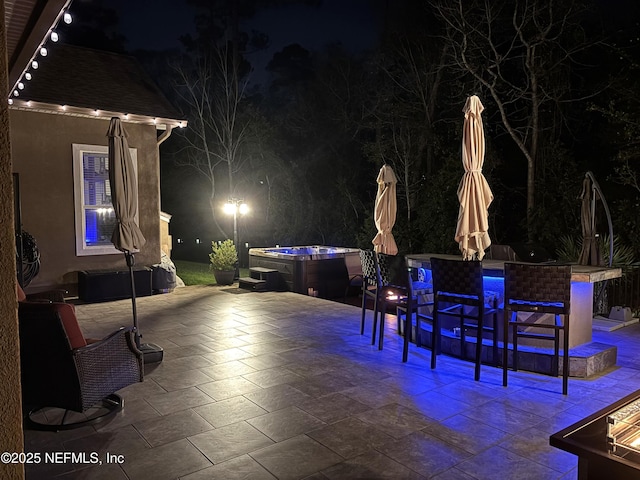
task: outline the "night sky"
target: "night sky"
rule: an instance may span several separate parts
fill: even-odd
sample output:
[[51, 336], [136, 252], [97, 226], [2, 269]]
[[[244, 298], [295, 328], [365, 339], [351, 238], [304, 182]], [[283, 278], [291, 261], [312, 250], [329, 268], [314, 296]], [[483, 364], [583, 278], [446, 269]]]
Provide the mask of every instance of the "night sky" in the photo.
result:
[[[292, 43], [299, 43], [305, 48], [311, 50], [320, 50], [327, 44], [340, 43], [354, 54], [374, 46], [377, 39], [378, 21], [374, 9], [375, 2], [367, 0], [324, 0], [320, 6], [295, 5], [267, 8], [257, 12], [254, 18], [242, 22], [241, 29], [247, 31], [256, 30], [266, 33], [270, 40], [270, 46], [266, 51], [249, 58], [256, 69], [264, 66], [275, 52]], [[132, 50], [140, 49], [157, 50], [181, 48], [179, 36], [195, 32], [193, 24], [195, 12], [193, 8], [178, 0], [111, 0], [108, 5], [118, 12], [120, 20], [119, 32], [127, 37], [127, 49]]]

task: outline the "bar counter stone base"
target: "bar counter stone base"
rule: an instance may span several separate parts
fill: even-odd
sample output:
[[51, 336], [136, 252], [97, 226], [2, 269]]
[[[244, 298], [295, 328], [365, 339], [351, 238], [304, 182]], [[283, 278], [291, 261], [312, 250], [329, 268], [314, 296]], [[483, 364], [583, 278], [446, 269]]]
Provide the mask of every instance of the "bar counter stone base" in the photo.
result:
[[[593, 342], [577, 346], [570, 349], [570, 368], [569, 373], [570, 377], [587, 378], [599, 374], [615, 366], [617, 361], [617, 347], [599, 342]], [[550, 373], [553, 354], [553, 348], [546, 348], [518, 345], [519, 358], [518, 365], [519, 369], [532, 372], [546, 374]], [[461, 345], [460, 338], [456, 336], [450, 331], [443, 329], [441, 337], [441, 354], [461, 357]], [[502, 367], [502, 352], [503, 344], [499, 341], [498, 356], [495, 362], [492, 358], [493, 350], [490, 340], [483, 340], [482, 363]], [[430, 325], [423, 325], [421, 331], [421, 343], [423, 348], [431, 349], [431, 334]], [[466, 343], [466, 358], [472, 363], [475, 353], [475, 336], [467, 336]], [[560, 356], [559, 372], [562, 372], [562, 350]], [[415, 324], [412, 330], [412, 340], [415, 344]], [[512, 356], [512, 351], [510, 348], [508, 358], [511, 366]]]

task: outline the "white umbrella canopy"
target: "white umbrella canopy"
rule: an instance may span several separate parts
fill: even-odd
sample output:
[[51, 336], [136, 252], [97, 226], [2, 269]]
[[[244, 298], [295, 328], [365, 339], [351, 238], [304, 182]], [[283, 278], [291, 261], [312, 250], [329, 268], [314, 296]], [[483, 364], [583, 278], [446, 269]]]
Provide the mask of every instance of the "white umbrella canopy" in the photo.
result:
[[468, 98], [463, 109], [465, 116], [463, 128], [462, 149], [462, 161], [465, 172], [458, 188], [458, 196], [460, 207], [455, 236], [455, 240], [458, 244], [464, 260], [483, 259], [486, 249], [492, 244], [488, 232], [488, 208], [493, 199], [493, 194], [482, 172], [485, 154], [485, 143], [483, 125], [481, 114], [484, 108], [479, 98], [475, 95]]
[[372, 241], [376, 252], [390, 255], [394, 255], [398, 253], [398, 249], [395, 240], [391, 231], [395, 223], [397, 210], [396, 187], [397, 180], [392, 168], [385, 163], [380, 170], [377, 180], [378, 185], [374, 211], [374, 219], [378, 232]]
[[119, 118], [115, 117], [111, 119], [107, 134], [108, 138], [108, 144], [109, 176], [112, 202], [117, 221], [117, 225], [112, 234], [112, 242], [117, 249], [124, 252], [132, 252], [137, 251], [147, 242], [136, 221], [138, 201], [137, 181], [127, 139], [128, 135]]

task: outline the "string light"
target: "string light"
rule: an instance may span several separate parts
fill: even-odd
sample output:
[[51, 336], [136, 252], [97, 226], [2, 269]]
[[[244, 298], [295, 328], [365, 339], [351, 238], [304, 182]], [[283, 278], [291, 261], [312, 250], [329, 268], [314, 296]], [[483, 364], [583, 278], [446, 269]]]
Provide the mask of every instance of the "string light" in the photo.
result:
[[[47, 48], [44, 43], [48, 38], [54, 43], [58, 42], [60, 38], [58, 33], [55, 29], [61, 21], [67, 24], [71, 24], [73, 20], [71, 14], [67, 11], [62, 11], [56, 20], [56, 24], [52, 25], [51, 30], [49, 30], [48, 34], [43, 40], [43, 44], [40, 45], [39, 49], [34, 53], [34, 57], [38, 54], [45, 58], [49, 53]], [[32, 80], [32, 74], [26, 71], [26, 67], [22, 74], [22, 78], [19, 78], [14, 86], [13, 95], [17, 97], [19, 95], [19, 91], [25, 88], [23, 80]], [[37, 60], [32, 57], [30, 67], [34, 70], [38, 69], [39, 65]], [[66, 0], [66, 8], [71, 2], [71, 0]]]
[[13, 105], [14, 101], [13, 103], [13, 99], [9, 98], [8, 100], [8, 104], [11, 105]]

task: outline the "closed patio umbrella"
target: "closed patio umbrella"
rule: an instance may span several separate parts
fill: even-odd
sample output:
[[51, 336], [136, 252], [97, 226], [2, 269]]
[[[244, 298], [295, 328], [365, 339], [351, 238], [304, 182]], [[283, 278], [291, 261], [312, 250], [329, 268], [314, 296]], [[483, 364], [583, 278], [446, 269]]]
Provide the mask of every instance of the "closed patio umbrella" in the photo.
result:
[[396, 187], [397, 180], [392, 168], [385, 163], [380, 170], [377, 180], [378, 185], [374, 211], [374, 219], [378, 232], [372, 241], [376, 252], [390, 255], [394, 255], [398, 253], [398, 249], [392, 233], [392, 229], [395, 223], [397, 210]]
[[485, 144], [483, 126], [481, 115], [484, 108], [479, 98], [475, 95], [468, 98], [463, 109], [465, 116], [463, 128], [462, 149], [462, 161], [465, 172], [458, 188], [458, 196], [460, 207], [455, 236], [455, 240], [458, 244], [464, 260], [483, 259], [486, 249], [492, 244], [488, 232], [488, 208], [493, 199], [493, 195], [482, 172], [485, 152]]
[[581, 250], [578, 262], [581, 265], [602, 265], [602, 260], [595, 230], [595, 192], [590, 175], [585, 175], [581, 197], [581, 224], [583, 237]]
[[144, 246], [146, 241], [136, 221], [138, 202], [137, 179], [127, 140], [128, 135], [118, 117], [112, 117], [107, 133], [108, 144], [109, 177], [112, 202], [117, 221], [111, 239], [116, 249], [124, 252], [127, 265], [129, 269], [131, 285], [133, 322], [136, 346], [143, 351], [146, 363], [162, 360], [162, 349], [152, 344], [141, 345], [138, 324], [136, 302], [135, 283], [133, 267], [135, 263], [134, 253]]

